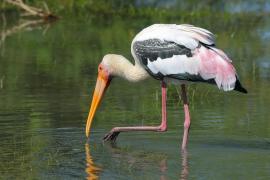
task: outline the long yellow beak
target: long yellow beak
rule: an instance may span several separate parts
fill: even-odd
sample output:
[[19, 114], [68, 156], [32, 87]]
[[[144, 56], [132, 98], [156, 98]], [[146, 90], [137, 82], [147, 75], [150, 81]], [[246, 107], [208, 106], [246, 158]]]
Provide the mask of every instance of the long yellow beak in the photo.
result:
[[109, 85], [110, 81], [109, 74], [104, 71], [99, 71], [95, 88], [91, 105], [86, 125], [86, 136], [88, 137], [90, 133], [91, 124], [92, 122], [96, 111], [106, 90]]

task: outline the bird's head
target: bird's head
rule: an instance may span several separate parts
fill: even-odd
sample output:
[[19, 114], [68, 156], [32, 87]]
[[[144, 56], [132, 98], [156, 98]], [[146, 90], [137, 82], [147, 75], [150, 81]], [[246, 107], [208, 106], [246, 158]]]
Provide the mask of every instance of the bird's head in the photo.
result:
[[86, 136], [88, 137], [90, 132], [91, 124], [93, 120], [95, 113], [103, 97], [106, 90], [110, 84], [111, 81], [113, 77], [117, 75], [117, 62], [120, 56], [119, 55], [107, 54], [109, 55], [105, 55], [102, 60], [98, 67], [98, 75], [95, 88], [93, 95], [92, 101], [88, 117], [86, 125]]

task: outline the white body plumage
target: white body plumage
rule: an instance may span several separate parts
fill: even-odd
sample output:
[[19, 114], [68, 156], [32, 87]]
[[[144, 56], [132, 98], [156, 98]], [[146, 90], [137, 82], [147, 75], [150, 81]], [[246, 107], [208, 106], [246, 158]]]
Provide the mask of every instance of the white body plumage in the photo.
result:
[[[197, 76], [196, 83], [201, 77], [201, 80], [209, 81], [213, 79], [219, 88], [225, 91], [234, 90], [237, 79], [236, 71], [231, 63], [232, 62], [223, 51], [215, 47], [214, 35], [208, 30], [190, 25], [160, 24], [155, 24], [144, 29], [132, 40], [131, 51], [136, 63], [144, 66], [149, 73], [153, 76], [158, 74], [164, 76], [164, 78], [169, 79], [173, 76], [177, 79], [177, 75], [186, 76], [185, 79], [178, 78], [181, 81], [193, 81], [194, 76]], [[147, 44], [145, 42], [151, 40], [158, 41], [160, 47], [162, 42], [167, 42], [162, 48], [157, 46], [155, 51], [161, 51], [165, 48], [164, 53], [169, 54], [165, 58], [159, 57], [157, 52], [157, 58], [153, 60], [151, 58], [148, 50], [143, 48], [154, 48], [155, 44], [152, 42]], [[167, 43], [172, 43], [176, 46], [178, 45], [189, 50], [192, 55], [190, 57], [186, 54], [177, 54], [177, 51], [171, 52], [168, 49], [171, 44]], [[142, 62], [142, 58], [147, 58], [147, 62]], [[144, 43], [142, 48], [139, 43]], [[168, 48], [164, 47], [168, 45]], [[139, 46], [140, 50], [137, 49]], [[186, 77], [189, 76], [193, 78]]]

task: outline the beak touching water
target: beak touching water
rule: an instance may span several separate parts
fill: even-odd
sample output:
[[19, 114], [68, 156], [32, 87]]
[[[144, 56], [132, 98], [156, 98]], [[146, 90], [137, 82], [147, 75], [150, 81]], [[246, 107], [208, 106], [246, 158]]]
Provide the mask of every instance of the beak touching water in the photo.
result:
[[88, 116], [87, 122], [86, 125], [86, 136], [88, 137], [90, 132], [91, 124], [92, 122], [96, 111], [106, 90], [110, 83], [111, 78], [110, 77], [108, 72], [104, 70], [100, 67], [99, 66], [99, 70], [96, 84], [94, 92], [90, 109]]

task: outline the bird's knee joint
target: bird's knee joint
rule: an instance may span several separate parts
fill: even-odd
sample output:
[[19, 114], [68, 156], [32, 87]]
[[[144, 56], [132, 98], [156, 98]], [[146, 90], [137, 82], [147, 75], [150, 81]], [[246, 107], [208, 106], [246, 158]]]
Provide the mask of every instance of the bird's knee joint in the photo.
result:
[[189, 129], [190, 125], [190, 121], [186, 121], [188, 122], [184, 122], [184, 127], [185, 129]]
[[159, 125], [158, 131], [163, 132], [167, 131], [167, 126], [165, 125], [161, 125], [160, 127]]

